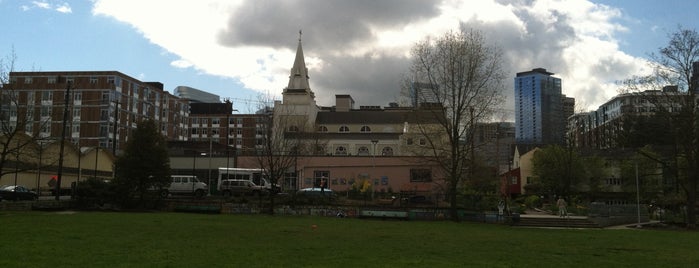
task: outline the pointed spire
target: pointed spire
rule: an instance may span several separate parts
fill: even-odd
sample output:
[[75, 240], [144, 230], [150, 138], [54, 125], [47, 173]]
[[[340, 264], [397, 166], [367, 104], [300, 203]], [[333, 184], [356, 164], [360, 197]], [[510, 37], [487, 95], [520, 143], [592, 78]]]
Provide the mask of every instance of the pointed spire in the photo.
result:
[[289, 82], [287, 90], [291, 90], [296, 92], [300, 91], [304, 91], [308, 93], [313, 94], [310, 88], [308, 80], [309, 80], [308, 71], [306, 67], [305, 61], [302, 48], [302, 41], [301, 43], [302, 32], [303, 31], [299, 30], [299, 40], [297, 48], [295, 60], [292, 68], [290, 73]]

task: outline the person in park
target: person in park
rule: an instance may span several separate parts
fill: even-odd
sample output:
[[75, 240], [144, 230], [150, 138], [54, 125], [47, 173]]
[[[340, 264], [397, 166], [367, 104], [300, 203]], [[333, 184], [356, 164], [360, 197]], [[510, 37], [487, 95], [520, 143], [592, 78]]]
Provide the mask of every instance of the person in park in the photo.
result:
[[324, 177], [322, 177], [320, 181], [320, 187], [321, 195], [324, 195], [325, 193], [324, 189], [326, 186], [326, 178]]
[[557, 204], [559, 217], [563, 217], [567, 216], [567, 204], [564, 198], [560, 196], [556, 203]]

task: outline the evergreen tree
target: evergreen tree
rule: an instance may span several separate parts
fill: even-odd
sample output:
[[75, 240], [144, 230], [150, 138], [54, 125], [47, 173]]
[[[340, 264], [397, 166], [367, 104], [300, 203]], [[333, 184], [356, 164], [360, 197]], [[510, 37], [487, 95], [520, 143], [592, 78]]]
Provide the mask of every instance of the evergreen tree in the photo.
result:
[[157, 126], [154, 121], [150, 120], [139, 122], [137, 127], [130, 136], [123, 154], [118, 157], [115, 162], [116, 177], [114, 181], [117, 197], [122, 204], [129, 204], [136, 199], [141, 206], [149, 191], [154, 188], [167, 187], [170, 181], [170, 167], [166, 141], [164, 137], [160, 133]]

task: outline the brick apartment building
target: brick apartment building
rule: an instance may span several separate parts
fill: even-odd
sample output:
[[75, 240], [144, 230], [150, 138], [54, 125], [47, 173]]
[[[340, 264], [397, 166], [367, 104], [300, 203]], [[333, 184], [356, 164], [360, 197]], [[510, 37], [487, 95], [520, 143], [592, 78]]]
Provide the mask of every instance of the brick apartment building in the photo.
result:
[[[26, 133], [48, 139], [60, 139], [64, 121], [63, 114], [67, 111], [68, 117], [65, 121], [68, 128], [66, 138], [75, 145], [81, 148], [100, 148], [109, 150], [114, 154], [118, 154], [138, 122], [144, 119], [152, 119], [159, 125], [160, 131], [169, 140], [187, 140], [189, 135], [189, 106], [187, 100], [181, 99], [163, 90], [163, 84], [158, 82], [143, 82], [117, 71], [61, 71], [59, 72], [10, 72], [10, 83], [3, 86], [5, 97], [11, 97], [16, 105], [7, 105], [2, 109], [8, 109], [9, 123], [15, 127], [23, 127]], [[68, 92], [68, 99], [66, 102], [66, 92]]]

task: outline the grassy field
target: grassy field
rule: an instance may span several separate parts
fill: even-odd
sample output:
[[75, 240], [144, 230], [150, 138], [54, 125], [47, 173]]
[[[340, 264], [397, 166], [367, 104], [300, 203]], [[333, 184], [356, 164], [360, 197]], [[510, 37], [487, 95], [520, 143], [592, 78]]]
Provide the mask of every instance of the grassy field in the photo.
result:
[[553, 229], [517, 228], [501, 225], [470, 223], [390, 221], [312, 217], [249, 215], [214, 215], [171, 213], [32, 212], [0, 212], [0, 267], [279, 267], [555, 267], [699, 267], [699, 232], [677, 231], [589, 229]]

